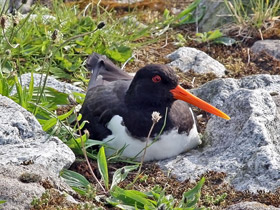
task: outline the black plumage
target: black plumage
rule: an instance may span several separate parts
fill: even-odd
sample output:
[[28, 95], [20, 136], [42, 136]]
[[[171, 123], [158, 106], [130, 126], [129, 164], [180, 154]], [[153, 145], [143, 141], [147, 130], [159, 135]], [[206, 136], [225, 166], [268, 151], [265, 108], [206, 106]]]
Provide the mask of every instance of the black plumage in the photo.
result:
[[[88, 58], [87, 67], [92, 71], [92, 75], [85, 100], [81, 110], [83, 120], [90, 121], [85, 127], [89, 132], [91, 139], [95, 139], [102, 140], [112, 133], [106, 126], [113, 116], [118, 115], [123, 118], [123, 122], [131, 136], [141, 139], [147, 136], [152, 125], [151, 114], [155, 111], [159, 112], [163, 117], [168, 107], [168, 114], [164, 131], [169, 131], [175, 128], [181, 133], [188, 133], [195, 123], [191, 110], [186, 102], [176, 100], [170, 90], [175, 89], [178, 84], [178, 78], [172, 69], [166, 65], [150, 64], [138, 70], [134, 78], [129, 75], [117, 67], [108, 59], [104, 56], [95, 53]], [[151, 136], [157, 135], [163, 127], [164, 117], [155, 125]]]

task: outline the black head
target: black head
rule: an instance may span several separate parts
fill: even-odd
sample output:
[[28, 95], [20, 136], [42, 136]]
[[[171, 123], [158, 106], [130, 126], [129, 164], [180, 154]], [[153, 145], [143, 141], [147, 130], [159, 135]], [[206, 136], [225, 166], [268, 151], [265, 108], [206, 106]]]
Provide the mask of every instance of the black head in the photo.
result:
[[132, 105], [144, 108], [145, 106], [150, 107], [157, 107], [161, 106], [165, 107], [170, 106], [175, 99], [170, 90], [174, 89], [178, 84], [178, 79], [173, 69], [165, 65], [152, 64], [144, 67], [139, 70], [132, 81], [126, 95], [126, 102], [128, 105]]

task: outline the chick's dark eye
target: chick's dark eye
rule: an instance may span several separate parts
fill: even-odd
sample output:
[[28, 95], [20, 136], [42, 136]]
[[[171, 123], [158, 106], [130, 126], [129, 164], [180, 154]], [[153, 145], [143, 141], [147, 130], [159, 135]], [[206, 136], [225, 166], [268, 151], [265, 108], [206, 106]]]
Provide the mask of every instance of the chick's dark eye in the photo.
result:
[[155, 83], [157, 83], [161, 81], [161, 77], [158, 75], [154, 75], [156, 76], [152, 77], [152, 81]]

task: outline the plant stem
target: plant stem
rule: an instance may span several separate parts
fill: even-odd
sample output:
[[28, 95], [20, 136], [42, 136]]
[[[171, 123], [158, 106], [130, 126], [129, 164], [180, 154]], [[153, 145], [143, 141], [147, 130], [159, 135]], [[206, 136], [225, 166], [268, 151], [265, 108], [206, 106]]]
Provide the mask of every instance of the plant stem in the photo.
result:
[[[104, 193], [107, 194], [107, 192], [100, 182], [97, 178], [93, 171], [93, 170], [90, 164], [89, 160], [87, 156], [87, 154], [84, 143], [82, 136], [81, 128], [80, 130], [79, 128], [79, 133], [81, 140], [81, 148], [84, 156], [86, 160], [88, 166], [93, 177], [96, 181]], [[76, 123], [78, 123], [78, 127], [80, 127], [79, 122]]]
[[2, 29], [2, 33], [4, 37], [4, 38], [10, 47], [15, 49], [16, 48], [20, 45], [18, 44], [17, 44], [14, 46], [10, 43], [8, 38], [6, 36], [4, 29]]
[[82, 151], [85, 158], [88, 166], [89, 166], [90, 171], [92, 175], [98, 184], [101, 188], [104, 193], [107, 194], [107, 192], [100, 182], [95, 175], [88, 159], [86, 150], [84, 146], [84, 143], [81, 137], [82, 147]]
[[3, 7], [0, 14], [0, 18], [4, 13], [4, 12], [7, 2], [7, 0], [5, 0], [4, 4], [2, 5]]
[[147, 148], [148, 146], [148, 142], [150, 138], [150, 137], [155, 125], [157, 122], [153, 121], [153, 123], [151, 127], [148, 135], [146, 140], [146, 144], [144, 150], [143, 157], [142, 155], [141, 162], [139, 167], [138, 174], [142, 173], [141, 172], [141, 171], [143, 164], [146, 153]]
[[144, 149], [150, 146], [157, 141], [160, 136], [162, 133], [166, 125], [167, 115], [168, 111], [168, 107], [166, 107], [165, 115], [163, 125], [159, 133], [153, 140], [151, 144], [147, 145], [148, 146], [144, 148], [138, 153], [136, 153], [138, 154], [133, 157], [135, 158], [139, 156], [137, 155], [140, 155], [143, 151]]

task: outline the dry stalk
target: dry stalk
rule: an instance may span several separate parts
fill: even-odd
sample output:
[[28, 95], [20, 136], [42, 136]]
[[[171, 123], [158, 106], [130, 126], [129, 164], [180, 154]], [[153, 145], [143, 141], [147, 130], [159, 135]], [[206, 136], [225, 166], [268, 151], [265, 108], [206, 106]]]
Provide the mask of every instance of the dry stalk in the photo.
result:
[[247, 54], [248, 56], [247, 65], [251, 64], [250, 63], [250, 48], [247, 48]]
[[145, 146], [143, 155], [141, 159], [141, 162], [139, 167], [138, 174], [142, 173], [141, 172], [142, 167], [146, 153], [148, 147], [148, 143], [152, 132], [156, 123], [158, 123], [158, 122], [161, 118], [160, 113], [158, 112], [153, 112], [152, 115], [152, 121], [153, 123], [151, 127], [146, 140], [146, 144]]
[[[81, 130], [82, 129], [78, 129], [79, 133], [81, 140], [81, 149], [86, 160], [88, 166], [93, 177], [96, 181], [104, 193], [107, 194], [107, 192], [98, 179], [94, 173], [89, 161], [85, 147], [84, 142], [82, 138], [82, 134]], [[88, 138], [89, 134], [87, 130], [85, 130], [85, 133]], [[79, 121], [77, 121], [77, 124], [78, 128], [80, 127]], [[76, 119], [78, 118], [77, 115], [77, 113], [75, 113], [76, 115]]]

